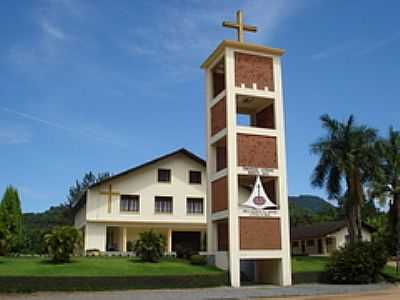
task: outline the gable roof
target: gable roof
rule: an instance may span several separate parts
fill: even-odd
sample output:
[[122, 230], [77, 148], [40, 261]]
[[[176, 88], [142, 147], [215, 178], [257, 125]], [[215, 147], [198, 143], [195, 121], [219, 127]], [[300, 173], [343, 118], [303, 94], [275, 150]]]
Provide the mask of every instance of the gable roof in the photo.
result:
[[180, 154], [182, 154], [195, 161], [205, 167], [206, 165], [206, 161], [201, 158], [193, 153], [184, 148], [182, 148], [175, 151], [171, 152], [167, 154], [146, 162], [142, 164], [126, 170], [109, 177], [106, 178], [96, 183], [89, 186], [89, 189], [104, 183], [125, 175], [143, 168], [156, 163], [160, 161], [171, 157]]
[[[115, 179], [148, 166], [156, 163], [160, 161], [174, 156], [180, 154], [184, 155], [189, 158], [195, 161], [206, 168], [206, 161], [193, 153], [184, 148], [179, 149], [174, 151], [139, 165], [116, 174], [112, 176], [106, 178], [88, 187], [87, 190], [100, 185], [106, 182], [111, 181]], [[83, 200], [86, 199], [86, 190], [80, 199], [73, 205], [75, 208], [79, 207]]]
[[[298, 226], [291, 229], [291, 240], [302, 240], [320, 238], [338, 231], [348, 226], [345, 220], [341, 220], [339, 221], [335, 221], [322, 223], [318, 223], [310, 225]], [[371, 232], [376, 231], [373, 227], [363, 222], [363, 227], [367, 230]]]

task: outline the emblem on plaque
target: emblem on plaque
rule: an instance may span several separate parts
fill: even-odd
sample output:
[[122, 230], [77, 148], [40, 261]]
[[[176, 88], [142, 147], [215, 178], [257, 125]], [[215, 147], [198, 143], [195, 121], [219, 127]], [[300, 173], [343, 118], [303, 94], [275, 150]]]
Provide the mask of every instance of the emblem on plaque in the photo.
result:
[[260, 176], [257, 176], [256, 179], [252, 192], [250, 196], [247, 200], [247, 201], [242, 204], [244, 206], [251, 207], [257, 209], [274, 208], [278, 206], [272, 202], [269, 198], [265, 191], [261, 182]]

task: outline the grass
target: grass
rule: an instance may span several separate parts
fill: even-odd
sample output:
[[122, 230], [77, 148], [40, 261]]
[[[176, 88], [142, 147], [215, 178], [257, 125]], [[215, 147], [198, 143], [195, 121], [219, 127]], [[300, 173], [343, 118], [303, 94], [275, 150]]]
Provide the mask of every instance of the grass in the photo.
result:
[[88, 277], [94, 276], [98, 277], [123, 276], [161, 276], [222, 274], [222, 271], [214, 267], [208, 266], [198, 266], [192, 265], [184, 260], [179, 260], [165, 259], [158, 263], [148, 263], [135, 259], [124, 257], [77, 257], [72, 259], [71, 263], [59, 264], [54, 264], [43, 258], [35, 257], [24, 257], [12, 258], [6, 257], [0, 259], [0, 277], [25, 276], [63, 276], [67, 277], [71, 276]]
[[394, 279], [396, 281], [400, 281], [400, 272], [398, 273], [396, 273], [396, 268], [392, 266], [385, 266], [384, 271], [383, 269], [383, 274], [389, 277], [390, 278]]
[[329, 259], [328, 257], [323, 257], [303, 256], [296, 256], [292, 258], [292, 272], [294, 273], [315, 272], [323, 272], [326, 265]]

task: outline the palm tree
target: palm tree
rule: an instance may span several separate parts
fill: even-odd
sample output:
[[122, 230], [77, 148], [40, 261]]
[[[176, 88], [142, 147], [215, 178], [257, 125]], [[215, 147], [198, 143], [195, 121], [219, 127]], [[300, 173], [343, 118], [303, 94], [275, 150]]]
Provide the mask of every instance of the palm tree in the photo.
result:
[[[376, 130], [362, 125], [355, 125], [353, 114], [350, 116], [346, 122], [340, 122], [332, 118], [326, 114], [321, 116], [322, 127], [327, 131], [326, 136], [322, 137], [315, 143], [311, 145], [311, 152], [320, 156], [318, 163], [313, 172], [311, 180], [313, 186], [321, 188], [325, 186], [329, 199], [342, 199], [348, 225], [350, 242], [360, 241], [362, 238], [362, 233], [361, 208], [364, 202], [364, 195], [363, 184], [369, 177], [375, 164], [375, 156], [373, 151], [376, 138]], [[346, 184], [346, 189], [343, 194], [343, 185]]]
[[388, 138], [379, 140], [376, 144], [376, 152], [379, 159], [379, 167], [374, 175], [371, 186], [373, 196], [378, 197], [383, 201], [389, 201], [390, 232], [396, 236], [397, 243], [396, 244], [397, 255], [400, 259], [400, 132], [395, 130], [391, 127], [389, 130], [389, 134]]

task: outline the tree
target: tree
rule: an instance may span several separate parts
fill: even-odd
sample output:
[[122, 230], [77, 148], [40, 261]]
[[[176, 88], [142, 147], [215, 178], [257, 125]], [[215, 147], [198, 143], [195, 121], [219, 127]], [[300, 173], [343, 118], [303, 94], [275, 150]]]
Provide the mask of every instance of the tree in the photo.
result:
[[79, 231], [75, 228], [71, 226], [57, 226], [49, 233], [45, 235], [44, 239], [49, 252], [52, 258], [52, 261], [56, 263], [64, 263], [70, 261], [70, 257], [73, 253], [75, 249], [79, 247], [81, 239], [81, 235]]
[[165, 238], [162, 234], [156, 233], [151, 230], [150, 231], [146, 231], [139, 234], [139, 238], [136, 242], [134, 246], [134, 250], [137, 256], [140, 256], [143, 261], [152, 262], [158, 262], [161, 258], [165, 250], [166, 242]]
[[14, 187], [8, 186], [5, 191], [4, 195], [0, 204], [0, 222], [4, 227], [6, 231], [10, 234], [10, 250], [14, 252], [19, 250], [22, 243], [22, 238], [23, 224], [21, 206], [19, 197], [18, 192]]
[[379, 198], [384, 202], [389, 202], [389, 230], [392, 234], [392, 240], [396, 241], [394, 243], [397, 255], [400, 259], [400, 132], [395, 130], [391, 127], [389, 130], [389, 136], [385, 139], [380, 139], [376, 144], [376, 152], [379, 159], [379, 166], [376, 172], [374, 172], [374, 176], [370, 187], [372, 195]]
[[10, 244], [11, 236], [9, 232], [5, 227], [4, 225], [0, 223], [0, 256], [3, 256], [7, 254], [9, 250]]
[[74, 218], [74, 214], [73, 209], [74, 203], [78, 201], [83, 195], [87, 188], [96, 183], [105, 179], [110, 176], [109, 172], [98, 173], [97, 176], [91, 171], [84, 175], [81, 181], [76, 180], [75, 184], [69, 188], [69, 193], [66, 201], [64, 204], [65, 209], [64, 211], [65, 217], [69, 220], [69, 224], [73, 224]]
[[[362, 231], [361, 208], [365, 200], [364, 195], [363, 184], [371, 175], [376, 158], [374, 154], [374, 144], [376, 140], [376, 130], [362, 125], [356, 125], [352, 115], [343, 123], [331, 118], [327, 114], [320, 117], [323, 128], [327, 131], [327, 135], [321, 138], [315, 143], [311, 145], [311, 152], [320, 156], [317, 166], [314, 168], [311, 180], [313, 186], [321, 188], [325, 186], [329, 199], [343, 199], [343, 204], [349, 229], [349, 234], [350, 242], [361, 241], [362, 237]], [[343, 182], [346, 186], [346, 190], [343, 194]]]

